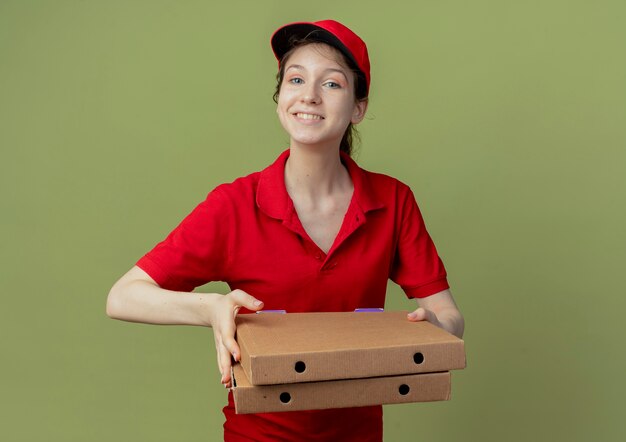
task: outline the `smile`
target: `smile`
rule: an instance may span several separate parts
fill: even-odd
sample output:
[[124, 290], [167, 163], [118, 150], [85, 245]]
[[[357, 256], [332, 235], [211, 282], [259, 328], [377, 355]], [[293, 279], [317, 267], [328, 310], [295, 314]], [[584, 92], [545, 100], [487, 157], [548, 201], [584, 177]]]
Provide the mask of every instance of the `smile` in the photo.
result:
[[293, 114], [298, 118], [299, 118], [307, 120], [320, 120], [324, 119], [322, 116], [313, 114], [301, 113], [295, 113], [297, 114]]

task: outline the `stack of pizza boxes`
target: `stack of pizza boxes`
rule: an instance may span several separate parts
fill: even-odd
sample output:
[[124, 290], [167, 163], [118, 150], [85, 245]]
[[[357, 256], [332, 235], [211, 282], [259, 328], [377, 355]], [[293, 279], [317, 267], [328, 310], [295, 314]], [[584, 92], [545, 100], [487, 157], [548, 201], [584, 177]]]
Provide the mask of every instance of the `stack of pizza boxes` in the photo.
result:
[[427, 322], [411, 322], [406, 319], [407, 312], [380, 312], [310, 313], [274, 313], [237, 315], [237, 339], [241, 352], [241, 361], [233, 366], [233, 393], [237, 413], [253, 413], [353, 407], [385, 404], [449, 400], [451, 390], [451, 370], [465, 368], [465, 352], [462, 340]]

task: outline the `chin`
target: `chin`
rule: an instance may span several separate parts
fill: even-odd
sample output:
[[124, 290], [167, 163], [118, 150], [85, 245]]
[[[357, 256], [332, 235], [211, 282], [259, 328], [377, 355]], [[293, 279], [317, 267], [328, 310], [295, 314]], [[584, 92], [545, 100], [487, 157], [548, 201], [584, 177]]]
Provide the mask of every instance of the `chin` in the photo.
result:
[[330, 140], [307, 140], [295, 139], [291, 138], [291, 145], [295, 144], [299, 146], [313, 149], [335, 144], [339, 147], [340, 141], [334, 142]]
[[290, 134], [290, 140], [301, 145], [313, 146], [335, 144], [339, 145], [341, 141], [343, 135], [331, 137], [327, 136], [322, 137], [312, 134], [308, 135], [302, 134]]

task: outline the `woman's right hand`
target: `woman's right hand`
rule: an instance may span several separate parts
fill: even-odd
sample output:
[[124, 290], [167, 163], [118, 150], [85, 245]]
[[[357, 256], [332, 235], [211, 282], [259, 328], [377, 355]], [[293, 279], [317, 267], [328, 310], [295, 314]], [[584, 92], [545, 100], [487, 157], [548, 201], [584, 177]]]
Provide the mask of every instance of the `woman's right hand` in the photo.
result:
[[228, 389], [231, 384], [230, 374], [231, 366], [231, 354], [237, 362], [240, 358], [240, 351], [235, 339], [235, 317], [240, 308], [244, 307], [252, 311], [257, 311], [263, 309], [263, 303], [242, 290], [235, 290], [225, 295], [214, 293], [199, 293], [179, 292], [163, 289], [141, 268], [134, 266], [113, 285], [107, 299], [107, 314], [112, 318], [128, 321], [155, 324], [170, 324], [208, 326], [213, 328], [217, 352], [218, 365], [222, 375], [221, 381]]
[[221, 375], [221, 383], [227, 388], [232, 387], [231, 374], [231, 356], [234, 361], [239, 361], [241, 356], [240, 350], [235, 338], [236, 327], [235, 322], [235, 318], [240, 308], [243, 307], [252, 311], [257, 311], [263, 309], [263, 302], [257, 299], [245, 292], [237, 289], [225, 295], [216, 298], [210, 312], [210, 319], [213, 330], [217, 354], [218, 365]]

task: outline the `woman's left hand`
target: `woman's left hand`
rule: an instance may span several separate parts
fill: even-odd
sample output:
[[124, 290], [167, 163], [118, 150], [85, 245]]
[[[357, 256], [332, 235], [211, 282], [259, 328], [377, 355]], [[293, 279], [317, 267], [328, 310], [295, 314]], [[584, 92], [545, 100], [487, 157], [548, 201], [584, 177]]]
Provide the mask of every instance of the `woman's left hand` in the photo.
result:
[[434, 312], [426, 309], [422, 307], [420, 307], [407, 315], [408, 319], [413, 322], [423, 321], [427, 321], [441, 328], [445, 329], [449, 331], [439, 320]]
[[416, 299], [420, 307], [406, 316], [409, 321], [416, 322], [425, 320], [439, 327], [460, 338], [462, 338], [464, 330], [464, 319], [460, 311], [459, 311], [449, 290], [444, 291], [422, 298]]

